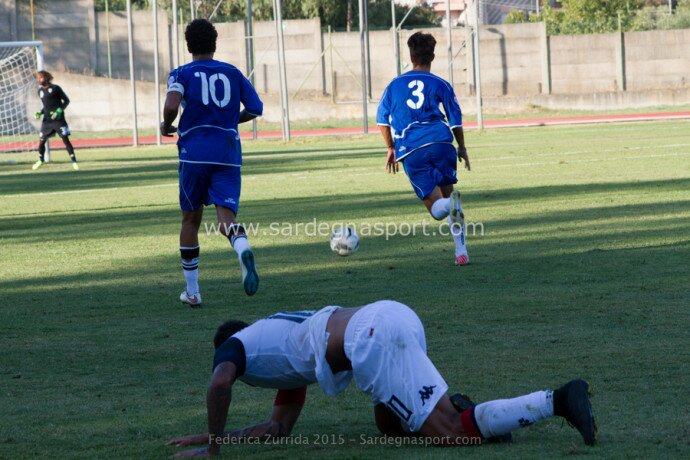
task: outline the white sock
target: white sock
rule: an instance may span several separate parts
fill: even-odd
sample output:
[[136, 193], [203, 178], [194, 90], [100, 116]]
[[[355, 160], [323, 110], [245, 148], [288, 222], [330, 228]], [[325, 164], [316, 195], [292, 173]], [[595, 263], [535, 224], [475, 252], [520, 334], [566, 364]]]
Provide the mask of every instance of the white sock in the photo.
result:
[[[198, 282], [198, 268], [192, 269], [194, 270], [183, 269], [184, 276], [187, 284], [186, 291], [188, 295], [194, 295], [200, 292]], [[194, 259], [198, 263], [198, 259]]]
[[186, 290], [187, 294], [193, 296], [199, 292], [198, 277], [198, 270], [200, 249], [198, 245], [192, 247], [180, 246], [180, 250], [183, 272], [187, 285]]
[[233, 247], [237, 253], [242, 272], [242, 280], [246, 277], [247, 270], [242, 261], [241, 254], [245, 251], [250, 249], [250, 247], [246, 235], [239, 236], [233, 237], [232, 244]]
[[468, 255], [467, 250], [465, 242], [465, 233], [464, 228], [460, 228], [458, 225], [453, 222], [449, 215], [447, 219], [449, 224], [451, 235], [455, 243], [455, 256], [457, 257], [461, 255]]
[[442, 198], [435, 201], [432, 205], [431, 210], [431, 214], [436, 220], [440, 220], [449, 215], [450, 211], [450, 198]]
[[474, 412], [476, 423], [482, 435], [486, 438], [507, 434], [518, 428], [528, 426], [554, 415], [552, 391], [538, 391], [527, 395], [514, 398], [490, 401], [476, 405]]
[[247, 237], [245, 235], [241, 235], [234, 238], [232, 244], [233, 247], [237, 253], [239, 257], [246, 250], [250, 249]]

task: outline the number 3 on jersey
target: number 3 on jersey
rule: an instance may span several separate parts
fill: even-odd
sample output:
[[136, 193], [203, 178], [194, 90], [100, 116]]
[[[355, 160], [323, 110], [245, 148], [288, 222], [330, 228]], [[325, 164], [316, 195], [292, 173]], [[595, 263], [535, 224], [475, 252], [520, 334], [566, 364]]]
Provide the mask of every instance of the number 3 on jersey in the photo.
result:
[[412, 91], [411, 95], [415, 97], [416, 101], [409, 99], [406, 100], [407, 106], [412, 109], [417, 109], [421, 108], [424, 102], [425, 98], [423, 93], [424, 85], [423, 81], [417, 80], [412, 80], [408, 85], [409, 89], [416, 88]]
[[[225, 107], [229, 103], [231, 96], [231, 89], [230, 82], [226, 75], [220, 73], [216, 73], [207, 78], [206, 72], [195, 72], [193, 76], [201, 78], [201, 95], [203, 104], [208, 106], [210, 98], [214, 103], [214, 104], [221, 108]], [[218, 99], [216, 82], [220, 80], [223, 88], [222, 93], [222, 99]]]

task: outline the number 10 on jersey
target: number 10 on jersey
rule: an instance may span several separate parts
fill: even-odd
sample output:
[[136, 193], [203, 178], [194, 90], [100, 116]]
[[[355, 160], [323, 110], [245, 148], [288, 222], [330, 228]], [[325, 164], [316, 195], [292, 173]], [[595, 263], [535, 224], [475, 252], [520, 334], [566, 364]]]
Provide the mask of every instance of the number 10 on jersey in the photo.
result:
[[[201, 78], [201, 93], [202, 103], [207, 106], [211, 99], [214, 104], [221, 108], [225, 107], [230, 102], [231, 96], [231, 89], [230, 82], [226, 75], [219, 73], [212, 74], [209, 78], [205, 72], [195, 72], [193, 76]], [[222, 84], [222, 98], [218, 98], [216, 83], [220, 80]]]

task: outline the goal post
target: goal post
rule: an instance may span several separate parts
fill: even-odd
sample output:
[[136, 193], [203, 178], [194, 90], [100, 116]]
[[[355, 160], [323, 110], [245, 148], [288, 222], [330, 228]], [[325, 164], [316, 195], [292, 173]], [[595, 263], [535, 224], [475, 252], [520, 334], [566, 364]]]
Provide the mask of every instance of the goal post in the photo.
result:
[[[14, 42], [0, 42], [0, 153], [17, 152], [27, 152], [35, 149], [37, 141], [38, 125], [33, 116], [34, 112], [41, 108], [41, 102], [37, 94], [36, 71], [44, 69], [43, 43], [39, 41], [16, 41]], [[47, 144], [45, 161], [50, 161], [50, 151]]]

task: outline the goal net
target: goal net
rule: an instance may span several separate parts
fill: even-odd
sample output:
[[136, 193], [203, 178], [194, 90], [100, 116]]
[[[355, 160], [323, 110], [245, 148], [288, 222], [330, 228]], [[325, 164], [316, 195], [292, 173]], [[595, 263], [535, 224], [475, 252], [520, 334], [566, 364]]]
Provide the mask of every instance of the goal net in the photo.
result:
[[41, 42], [0, 42], [0, 153], [33, 151], [37, 144], [39, 123], [34, 120], [33, 114], [41, 108], [41, 102], [37, 94], [36, 71], [43, 68], [42, 63], [43, 59]]

